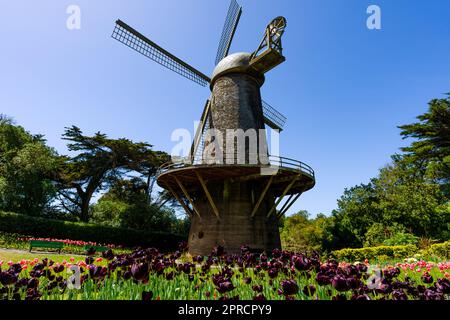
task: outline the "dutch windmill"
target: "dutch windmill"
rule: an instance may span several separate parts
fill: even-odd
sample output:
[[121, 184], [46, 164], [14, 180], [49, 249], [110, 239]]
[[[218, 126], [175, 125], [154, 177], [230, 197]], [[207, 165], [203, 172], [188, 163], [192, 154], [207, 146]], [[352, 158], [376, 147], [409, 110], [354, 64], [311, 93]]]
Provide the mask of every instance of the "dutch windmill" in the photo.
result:
[[[189, 235], [189, 251], [194, 254], [208, 254], [214, 245], [223, 245], [228, 252], [237, 252], [243, 243], [256, 250], [270, 250], [281, 247], [277, 222], [287, 211], [302, 193], [312, 188], [315, 183], [314, 171], [308, 165], [296, 160], [268, 155], [269, 164], [260, 162], [254, 163], [249, 161], [251, 154], [246, 145], [246, 159], [244, 163], [209, 164], [204, 161], [212, 149], [207, 147], [214, 141], [208, 136], [208, 128], [224, 132], [229, 129], [256, 130], [264, 129], [266, 125], [279, 131], [283, 129], [286, 119], [283, 115], [261, 99], [260, 88], [265, 80], [264, 74], [284, 61], [281, 41], [286, 25], [285, 17], [278, 17], [272, 20], [265, 29], [262, 41], [253, 53], [242, 52], [229, 55], [229, 50], [243, 9], [236, 1], [232, 0], [226, 18], [215, 61], [216, 66], [210, 78], [155, 43], [122, 21], [117, 19], [112, 37], [148, 58], [202, 86], [210, 86], [211, 94], [204, 107], [199, 125], [192, 144], [189, 162], [169, 163], [160, 168], [160, 172], [157, 178], [158, 185], [167, 190], [179, 201], [191, 219], [191, 227]], [[258, 137], [258, 155], [267, 151], [267, 144], [264, 138]], [[261, 174], [263, 168], [276, 165], [277, 171], [270, 175]]]

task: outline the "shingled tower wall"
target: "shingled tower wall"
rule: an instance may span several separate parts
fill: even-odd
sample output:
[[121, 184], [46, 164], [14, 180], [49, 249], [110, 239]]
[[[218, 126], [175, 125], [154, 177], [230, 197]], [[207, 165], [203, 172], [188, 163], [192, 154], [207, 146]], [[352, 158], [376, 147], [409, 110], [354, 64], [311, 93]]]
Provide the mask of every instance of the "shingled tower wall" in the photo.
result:
[[[239, 250], [240, 245], [246, 244], [255, 249], [270, 251], [275, 248], [280, 248], [280, 239], [278, 227], [278, 219], [273, 215], [266, 219], [267, 213], [274, 204], [275, 198], [268, 194], [256, 213], [251, 218], [251, 213], [257, 198], [262, 192], [263, 187], [260, 183], [253, 181], [235, 182], [231, 179], [226, 179], [209, 187], [212, 196], [220, 213], [220, 220], [216, 218], [205, 196], [200, 196], [195, 200], [197, 208], [201, 211], [201, 217], [193, 216], [189, 237], [189, 246], [191, 254], [208, 254], [214, 245], [223, 245], [228, 252], [233, 253]], [[244, 72], [230, 72], [216, 77], [213, 84], [211, 102], [211, 127], [222, 132], [225, 140], [227, 129], [257, 130], [264, 129], [264, 122], [260, 92], [260, 87], [263, 82], [263, 76]], [[260, 143], [258, 140], [257, 151], [259, 152]], [[250, 148], [246, 142], [246, 153]], [[266, 144], [265, 138], [261, 143]], [[247, 155], [246, 162], [250, 159]]]

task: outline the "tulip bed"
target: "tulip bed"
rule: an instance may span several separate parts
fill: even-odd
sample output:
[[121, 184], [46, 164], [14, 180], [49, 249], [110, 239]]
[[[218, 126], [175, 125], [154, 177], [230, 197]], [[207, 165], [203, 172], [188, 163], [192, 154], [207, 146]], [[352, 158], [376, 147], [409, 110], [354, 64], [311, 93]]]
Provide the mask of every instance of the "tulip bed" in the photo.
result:
[[[84, 260], [77, 261], [73, 258], [56, 264], [48, 258], [18, 261], [0, 262], [0, 299], [53, 300], [115, 300], [119, 299], [134, 300], [163, 300], [188, 299], [205, 300], [212, 299], [221, 300], [236, 299], [255, 300], [276, 299], [291, 300], [295, 299], [348, 300], [374, 300], [383, 299], [404, 300], [409, 299], [432, 300], [450, 300], [450, 262], [430, 262], [409, 260], [391, 265], [386, 265], [379, 269], [368, 261], [351, 263], [332, 260], [322, 261], [317, 254], [306, 254], [275, 250], [269, 255], [252, 253], [246, 245], [241, 248], [241, 253], [237, 255], [226, 255], [222, 247], [215, 247], [209, 256], [188, 256], [184, 243], [175, 253], [164, 254], [153, 248], [147, 249], [138, 249], [130, 253], [115, 254], [111, 249], [102, 253], [102, 257], [93, 257], [94, 252]], [[71, 283], [78, 284], [70, 269], [75, 266], [80, 269], [79, 288], [69, 288]]]
[[[67, 239], [46, 238], [38, 237], [28, 237], [17, 234], [13, 234], [2, 232], [0, 232], [0, 247], [4, 248], [25, 250], [29, 250], [29, 242], [32, 240], [59, 242], [63, 243], [64, 245], [61, 251], [62, 253], [71, 254], [85, 254], [85, 246], [101, 246], [108, 247], [112, 249], [117, 253], [128, 253], [132, 251], [122, 246], [118, 246], [111, 244], [103, 244], [90, 241], [75, 240]], [[35, 251], [39, 251], [36, 248]]]

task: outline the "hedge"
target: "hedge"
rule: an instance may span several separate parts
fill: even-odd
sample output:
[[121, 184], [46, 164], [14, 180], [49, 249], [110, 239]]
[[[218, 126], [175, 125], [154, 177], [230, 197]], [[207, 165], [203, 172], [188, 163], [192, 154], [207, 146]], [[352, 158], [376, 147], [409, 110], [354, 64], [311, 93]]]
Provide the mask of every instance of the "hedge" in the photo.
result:
[[434, 244], [429, 247], [426, 251], [426, 253], [430, 255], [435, 256], [442, 258], [450, 258], [450, 241], [446, 241], [446, 242]]
[[155, 247], [162, 250], [173, 250], [177, 248], [178, 243], [186, 239], [180, 235], [156, 231], [146, 231], [122, 228], [117, 228], [85, 223], [56, 220], [42, 218], [13, 213], [9, 213], [0, 211], [0, 231], [35, 237], [78, 240], [95, 242], [101, 244], [109, 244], [120, 245], [128, 247]]
[[339, 260], [356, 261], [362, 261], [365, 259], [376, 259], [381, 256], [384, 256], [390, 258], [404, 258], [409, 257], [415, 254], [418, 250], [416, 246], [409, 244], [410, 245], [388, 246], [380, 246], [374, 247], [356, 248], [358, 249], [351, 248], [347, 248], [335, 251], [333, 251], [332, 255]]

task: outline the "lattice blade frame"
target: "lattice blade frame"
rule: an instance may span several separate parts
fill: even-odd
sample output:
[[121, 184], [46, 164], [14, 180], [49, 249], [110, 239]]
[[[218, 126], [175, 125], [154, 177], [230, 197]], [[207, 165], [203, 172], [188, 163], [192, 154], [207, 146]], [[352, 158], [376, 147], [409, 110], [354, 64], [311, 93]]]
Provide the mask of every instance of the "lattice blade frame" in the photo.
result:
[[242, 13], [242, 6], [239, 5], [236, 0], [231, 0], [231, 1], [223, 29], [216, 56], [215, 62], [216, 66], [221, 60], [227, 56], [238, 24]]
[[202, 86], [206, 86], [211, 80], [205, 75], [185, 62], [175, 56], [144, 36], [121, 20], [117, 20], [111, 37], [161, 65]]

